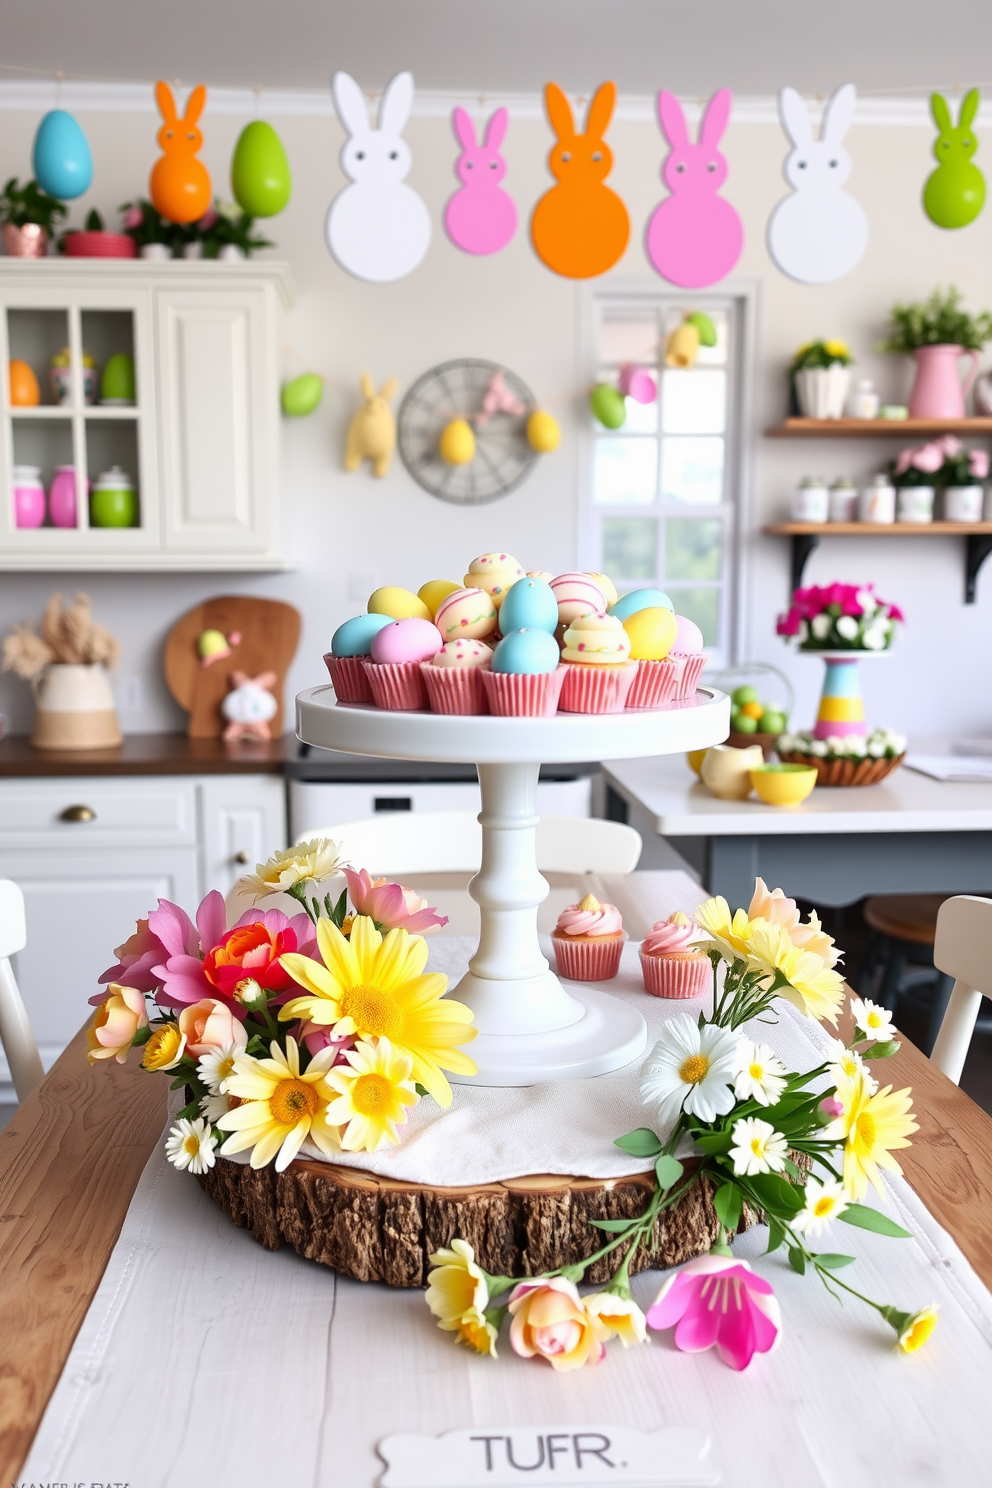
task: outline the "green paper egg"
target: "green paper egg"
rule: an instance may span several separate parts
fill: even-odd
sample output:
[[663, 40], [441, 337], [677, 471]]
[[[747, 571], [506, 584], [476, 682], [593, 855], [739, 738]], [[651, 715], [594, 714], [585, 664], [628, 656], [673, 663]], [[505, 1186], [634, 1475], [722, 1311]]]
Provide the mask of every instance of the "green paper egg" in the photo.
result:
[[272, 126], [262, 120], [255, 120], [245, 127], [238, 139], [231, 162], [231, 184], [234, 197], [243, 210], [251, 216], [265, 218], [279, 214], [289, 202], [292, 186], [290, 167], [281, 141]]
[[101, 395], [104, 400], [112, 400], [124, 402], [133, 402], [135, 398], [135, 375], [133, 359], [128, 353], [119, 352], [112, 355], [105, 364], [101, 382]]
[[324, 383], [322, 377], [313, 373], [305, 373], [283, 385], [281, 396], [281, 405], [284, 413], [292, 417], [305, 417], [312, 413], [321, 401]]
[[713, 321], [709, 315], [703, 312], [695, 312], [686, 317], [686, 323], [695, 327], [698, 332], [701, 345], [711, 347], [717, 345], [717, 332]]
[[600, 383], [594, 387], [589, 400], [591, 410], [595, 418], [605, 427], [612, 430], [621, 428], [626, 420], [626, 401], [617, 388], [605, 383]]

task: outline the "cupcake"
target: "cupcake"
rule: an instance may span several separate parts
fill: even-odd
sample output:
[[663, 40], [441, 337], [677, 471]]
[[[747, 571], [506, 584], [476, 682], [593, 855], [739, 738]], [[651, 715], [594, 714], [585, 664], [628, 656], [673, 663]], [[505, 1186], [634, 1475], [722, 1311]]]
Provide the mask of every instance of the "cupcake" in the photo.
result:
[[371, 642], [371, 658], [364, 662], [365, 671], [375, 704], [384, 710], [415, 710], [428, 708], [428, 698], [420, 663], [431, 658], [441, 649], [443, 644], [440, 633], [432, 622], [418, 618], [407, 618], [389, 623], [376, 633]]
[[562, 628], [566, 628], [576, 619], [583, 615], [604, 613], [608, 606], [606, 592], [594, 576], [586, 573], [566, 572], [552, 579], [550, 585], [558, 607], [559, 622]]
[[439, 605], [433, 621], [440, 632], [445, 643], [458, 639], [479, 640], [494, 634], [497, 626], [497, 608], [494, 600], [488, 592], [478, 587], [469, 587], [456, 590], [445, 597]]
[[458, 639], [446, 643], [430, 660], [424, 660], [420, 664], [430, 706], [435, 713], [468, 715], [488, 713], [488, 705], [482, 679], [482, 671], [491, 667], [493, 652], [482, 640]]
[[511, 554], [493, 552], [481, 555], [472, 561], [464, 578], [465, 585], [482, 589], [491, 596], [498, 610], [507, 591], [519, 578], [524, 577], [524, 569]]
[[673, 661], [681, 662], [683, 668], [676, 692], [677, 699], [685, 699], [693, 696], [706, 659], [703, 649], [704, 643], [701, 630], [695, 623], [683, 616], [676, 615], [676, 634], [669, 655]]
[[498, 716], [517, 716], [540, 717], [553, 716], [557, 710], [563, 675], [558, 645], [554, 637], [545, 630], [536, 628], [524, 628], [510, 632], [502, 638], [493, 653], [491, 669], [482, 668], [481, 675], [491, 713]]
[[603, 614], [586, 614], [572, 621], [565, 633], [562, 657], [564, 675], [559, 706], [562, 712], [599, 714], [622, 711], [637, 669], [637, 663], [630, 660], [630, 641], [621, 622], [614, 617]]
[[702, 995], [712, 985], [712, 965], [707, 955], [694, 944], [700, 932], [683, 912], [677, 911], [666, 920], [657, 922], [641, 943], [640, 958], [645, 988], [652, 996], [669, 999], [686, 999]]
[[630, 656], [638, 661], [638, 670], [627, 699], [627, 708], [649, 709], [658, 708], [676, 696], [683, 667], [682, 660], [674, 661], [669, 654], [677, 633], [674, 611], [662, 606], [641, 607], [622, 618], [623, 627], [630, 641]]
[[324, 657], [338, 702], [372, 704], [373, 698], [366, 674], [364, 663], [370, 654], [372, 640], [377, 633], [390, 623], [389, 617], [381, 614], [363, 614], [345, 622], [333, 633], [330, 650]]
[[611, 979], [617, 975], [625, 936], [619, 911], [611, 904], [601, 904], [593, 895], [587, 895], [576, 905], [568, 906], [560, 916], [552, 936], [558, 973], [569, 979], [579, 981], [598, 981]]

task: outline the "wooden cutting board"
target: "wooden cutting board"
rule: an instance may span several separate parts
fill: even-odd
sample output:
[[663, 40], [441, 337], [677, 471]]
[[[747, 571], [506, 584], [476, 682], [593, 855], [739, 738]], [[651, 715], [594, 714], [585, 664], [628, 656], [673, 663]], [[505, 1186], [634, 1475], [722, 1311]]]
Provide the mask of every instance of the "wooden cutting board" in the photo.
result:
[[[189, 713], [188, 734], [190, 738], [220, 738], [226, 723], [219, 709], [222, 700], [232, 688], [231, 673], [236, 670], [253, 677], [266, 670], [275, 672], [278, 680], [272, 690], [280, 706], [269, 727], [273, 737], [279, 737], [284, 727], [283, 694], [286, 674], [298, 647], [301, 625], [300, 613], [291, 605], [280, 601], [245, 596], [227, 595], [206, 600], [186, 613], [172, 628], [167, 637], [164, 654], [164, 675], [173, 698]], [[231, 654], [203, 667], [197, 641], [205, 630], [217, 630], [227, 637], [239, 632], [241, 641], [231, 647]]]

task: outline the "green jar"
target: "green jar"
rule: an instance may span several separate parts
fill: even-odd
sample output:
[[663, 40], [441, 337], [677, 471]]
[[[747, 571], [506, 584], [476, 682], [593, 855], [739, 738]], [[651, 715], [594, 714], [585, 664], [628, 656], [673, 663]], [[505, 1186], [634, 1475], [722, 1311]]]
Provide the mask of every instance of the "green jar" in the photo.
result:
[[101, 474], [94, 483], [90, 495], [90, 526], [100, 528], [130, 528], [137, 525], [138, 509], [137, 496], [132, 479], [118, 467], [114, 466], [108, 471]]

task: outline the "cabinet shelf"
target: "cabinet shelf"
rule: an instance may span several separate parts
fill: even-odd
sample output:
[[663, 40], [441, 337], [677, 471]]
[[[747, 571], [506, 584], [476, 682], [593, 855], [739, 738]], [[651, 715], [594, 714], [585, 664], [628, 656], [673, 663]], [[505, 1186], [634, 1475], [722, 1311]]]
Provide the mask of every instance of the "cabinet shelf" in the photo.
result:
[[832, 438], [851, 437], [874, 438], [904, 438], [908, 436], [954, 433], [966, 437], [970, 435], [992, 436], [992, 417], [976, 417], [955, 420], [911, 418], [899, 420], [841, 418], [822, 420], [800, 417], [790, 417], [764, 431], [769, 438]]
[[789, 537], [791, 543], [790, 592], [801, 586], [805, 567], [811, 555], [818, 547], [822, 536], [869, 537], [911, 536], [920, 537], [956, 536], [965, 538], [965, 604], [975, 603], [977, 575], [992, 549], [992, 522], [960, 523], [939, 521], [926, 524], [905, 523], [883, 524], [853, 523], [827, 523], [821, 524], [793, 522], [767, 525], [763, 529], [764, 535]]

